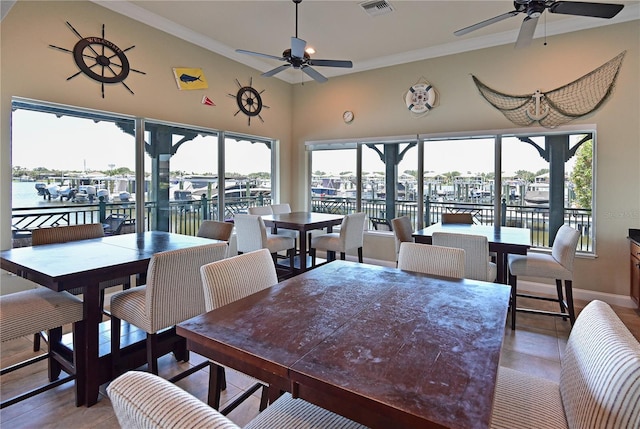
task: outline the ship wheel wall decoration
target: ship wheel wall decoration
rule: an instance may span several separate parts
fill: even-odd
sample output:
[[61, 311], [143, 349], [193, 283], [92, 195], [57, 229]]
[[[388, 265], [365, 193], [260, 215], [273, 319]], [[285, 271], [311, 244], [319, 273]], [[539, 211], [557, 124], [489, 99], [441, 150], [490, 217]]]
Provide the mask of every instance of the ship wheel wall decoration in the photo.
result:
[[102, 37], [83, 37], [68, 21], [66, 23], [70, 30], [80, 39], [71, 50], [53, 45], [48, 46], [72, 54], [76, 65], [81, 70], [65, 79], [68, 81], [81, 74], [101, 83], [101, 94], [103, 99], [105, 97], [104, 88], [104, 84], [114, 84], [121, 83], [131, 94], [135, 94], [128, 85], [124, 82], [130, 72], [145, 74], [147, 73], [131, 68], [125, 53], [135, 47], [135, 44], [123, 50], [115, 44], [105, 38], [105, 27], [103, 23], [102, 28]]
[[251, 117], [258, 117], [264, 124], [264, 120], [260, 114], [263, 108], [267, 109], [269, 106], [264, 105], [262, 99], [261, 95], [266, 90], [258, 91], [252, 87], [252, 79], [251, 77], [248, 86], [244, 86], [236, 79], [235, 81], [239, 89], [236, 94], [227, 94], [231, 97], [236, 99], [238, 109], [234, 114], [235, 117], [241, 112], [247, 116], [248, 120], [248, 126], [251, 126]]

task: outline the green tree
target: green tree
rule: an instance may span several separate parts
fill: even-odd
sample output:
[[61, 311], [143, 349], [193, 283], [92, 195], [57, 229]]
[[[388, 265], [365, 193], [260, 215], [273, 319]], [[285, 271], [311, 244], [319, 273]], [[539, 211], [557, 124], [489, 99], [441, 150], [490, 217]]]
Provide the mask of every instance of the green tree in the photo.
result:
[[593, 156], [592, 143], [591, 139], [580, 146], [576, 153], [576, 163], [570, 177], [574, 185], [574, 190], [576, 198], [575, 200], [580, 208], [591, 209], [592, 199], [592, 158]]

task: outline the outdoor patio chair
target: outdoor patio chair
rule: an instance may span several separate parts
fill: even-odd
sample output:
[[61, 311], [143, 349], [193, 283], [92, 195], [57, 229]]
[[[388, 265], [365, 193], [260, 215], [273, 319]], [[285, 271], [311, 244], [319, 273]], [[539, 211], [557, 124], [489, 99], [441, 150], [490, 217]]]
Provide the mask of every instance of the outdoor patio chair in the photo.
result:
[[125, 222], [130, 216], [125, 214], [119, 213], [111, 213], [105, 220], [103, 223], [104, 233], [106, 235], [117, 235], [121, 233], [123, 226]]

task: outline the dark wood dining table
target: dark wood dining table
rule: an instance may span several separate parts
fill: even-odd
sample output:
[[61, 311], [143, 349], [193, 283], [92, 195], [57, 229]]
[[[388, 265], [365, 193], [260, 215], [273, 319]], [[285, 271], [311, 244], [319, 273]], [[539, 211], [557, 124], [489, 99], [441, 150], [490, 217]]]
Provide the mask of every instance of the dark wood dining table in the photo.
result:
[[507, 263], [507, 254], [526, 254], [531, 245], [531, 231], [526, 228], [509, 227], [501, 226], [468, 224], [447, 224], [437, 223], [415, 232], [413, 236], [416, 243], [432, 244], [432, 234], [435, 232], [445, 232], [476, 235], [486, 236], [489, 244], [489, 252], [496, 252], [497, 277], [496, 282], [504, 284], [508, 284]]
[[511, 288], [500, 284], [432, 276], [390, 268], [337, 260], [301, 274], [255, 294], [179, 324], [176, 333], [185, 337], [189, 349], [214, 361], [269, 383], [270, 400], [276, 399], [281, 390], [373, 428], [489, 428], [495, 386]]
[[152, 255], [159, 252], [207, 244], [217, 241], [209, 239], [158, 231], [141, 233], [125, 234], [93, 239], [5, 250], [0, 253], [0, 268], [16, 274], [55, 291], [63, 291], [79, 287], [83, 287], [83, 300], [85, 328], [81, 335], [81, 344], [85, 351], [86, 384], [78, 387], [78, 405], [91, 406], [97, 402], [100, 384], [111, 380], [110, 357], [99, 350], [99, 325], [103, 316], [99, 301], [99, 283], [113, 279], [132, 275], [145, 274]]
[[344, 217], [343, 215], [339, 215], [313, 212], [293, 212], [286, 213], [267, 215], [262, 216], [265, 225], [272, 228], [276, 233], [278, 228], [294, 230], [299, 231], [300, 238], [299, 243], [299, 264], [298, 271], [303, 272], [307, 270], [307, 265], [308, 247], [306, 237], [308, 231], [327, 228], [327, 232], [332, 232], [333, 226], [340, 225]]

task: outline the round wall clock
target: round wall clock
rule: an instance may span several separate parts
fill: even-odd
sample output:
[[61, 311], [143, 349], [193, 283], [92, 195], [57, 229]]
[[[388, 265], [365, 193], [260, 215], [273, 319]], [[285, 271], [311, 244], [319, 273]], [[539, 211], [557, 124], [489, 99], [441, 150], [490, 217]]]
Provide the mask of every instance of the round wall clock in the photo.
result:
[[343, 121], [348, 124], [349, 123], [351, 123], [354, 119], [354, 113], [351, 111], [348, 110], [343, 113]]
[[233, 115], [235, 116], [241, 112], [247, 116], [248, 120], [248, 126], [250, 126], [252, 117], [258, 117], [262, 123], [264, 120], [260, 114], [263, 108], [269, 108], [269, 106], [264, 105], [262, 99], [261, 95], [265, 90], [259, 91], [252, 87], [252, 78], [250, 78], [249, 85], [245, 86], [241, 85], [237, 78], [235, 81], [239, 88], [236, 94], [227, 94], [230, 96], [235, 98], [239, 110]]
[[147, 73], [131, 68], [125, 52], [136, 46], [131, 46], [123, 50], [113, 43], [105, 38], [105, 28], [103, 23], [102, 30], [102, 36], [84, 37], [67, 21], [67, 25], [74, 34], [80, 39], [71, 50], [53, 45], [49, 46], [62, 51], [72, 53], [74, 60], [80, 71], [67, 78], [67, 81], [81, 74], [101, 83], [101, 88], [102, 98], [104, 98], [104, 84], [112, 84], [121, 83], [131, 94], [135, 93], [126, 85], [124, 81], [128, 76], [131, 71], [142, 74]]

